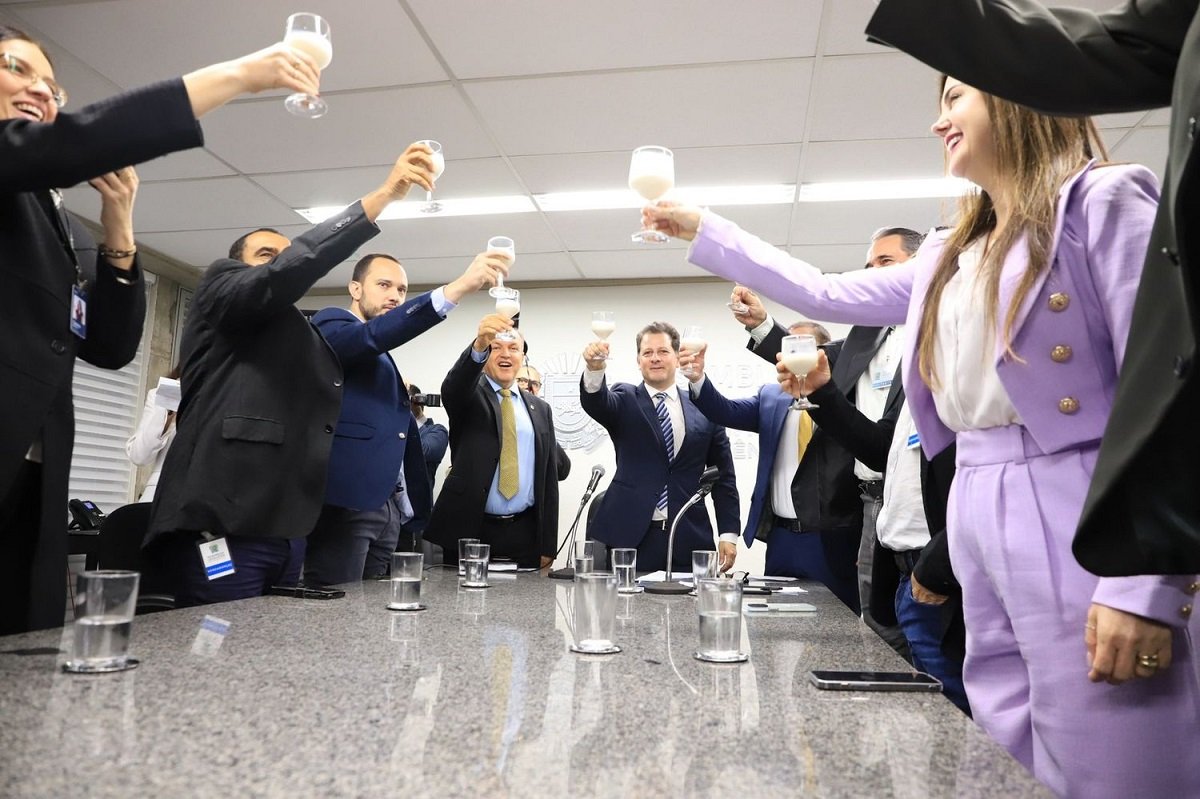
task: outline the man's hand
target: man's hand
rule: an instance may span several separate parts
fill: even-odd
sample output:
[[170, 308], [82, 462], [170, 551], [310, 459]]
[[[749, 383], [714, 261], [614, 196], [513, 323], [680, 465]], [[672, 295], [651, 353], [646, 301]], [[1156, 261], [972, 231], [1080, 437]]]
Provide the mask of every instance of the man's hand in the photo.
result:
[[425, 143], [413, 143], [408, 146], [392, 167], [386, 180], [379, 188], [362, 199], [363, 206], [369, 220], [374, 222], [386, 207], [392, 202], [404, 199], [414, 183], [429, 191], [433, 191], [433, 170], [432, 150]]
[[737, 547], [736, 543], [727, 541], [718, 541], [718, 548], [719, 571], [722, 573], [728, 572], [733, 566], [736, 558], [737, 551]]
[[777, 379], [782, 389], [787, 393], [797, 398], [806, 397], [813, 391], [829, 382], [831, 373], [827, 357], [824, 351], [818, 348], [818, 359], [817, 366], [806, 375], [798, 377], [791, 372], [782, 362], [782, 353], [777, 353], [776, 358]]
[[607, 360], [609, 353], [609, 343], [602, 341], [598, 342], [590, 342], [585, 348], [582, 356], [589, 371], [601, 371], [605, 369]]
[[503, 315], [494, 313], [486, 316], [480, 321], [473, 347], [476, 352], [485, 352], [489, 350], [494, 339], [501, 332], [512, 330], [513, 326], [511, 319]]
[[687, 349], [681, 349], [679, 355], [679, 368], [692, 383], [697, 383], [704, 378], [705, 359], [707, 347], [706, 343], [697, 353]]
[[[1170, 667], [1172, 656], [1172, 633], [1168, 626], [1152, 620], [1102, 605], [1093, 603], [1089, 610], [1085, 627], [1085, 643], [1087, 648], [1089, 669], [1088, 679], [1094, 682], [1104, 681], [1117, 685], [1135, 677], [1150, 678]], [[1144, 665], [1141, 658], [1149, 658], [1154, 665]]]
[[645, 206], [642, 210], [643, 228], [659, 230], [669, 236], [689, 241], [693, 240], [700, 224], [702, 211], [699, 207], [681, 205], [672, 201], [660, 201], [656, 204]]
[[910, 578], [911, 595], [914, 600], [920, 604], [935, 606], [939, 606], [945, 603], [949, 597], [945, 595], [938, 594], [924, 587], [918, 580], [914, 573]]
[[[132, 216], [139, 180], [134, 167], [127, 167], [88, 180], [89, 184], [99, 192], [102, 198], [100, 220], [103, 231], [103, 245], [115, 250], [134, 250], [136, 245], [133, 228]], [[133, 262], [133, 255], [125, 258], [112, 258], [108, 259], [113, 266], [125, 270], [131, 269]]]
[[736, 307], [739, 303], [747, 308], [745, 312], [733, 311], [735, 319], [749, 330], [756, 328], [766, 320], [768, 315], [764, 305], [756, 294], [745, 286], [736, 285], [731, 294], [730, 305]]
[[477, 255], [462, 275], [444, 287], [445, 298], [453, 303], [458, 304], [462, 298], [487, 286], [495, 286], [499, 278], [507, 277], [510, 266], [509, 259], [494, 252], [484, 252]]
[[540, 569], [548, 569], [553, 565], [554, 561], [554, 557], [544, 556], [540, 556]]

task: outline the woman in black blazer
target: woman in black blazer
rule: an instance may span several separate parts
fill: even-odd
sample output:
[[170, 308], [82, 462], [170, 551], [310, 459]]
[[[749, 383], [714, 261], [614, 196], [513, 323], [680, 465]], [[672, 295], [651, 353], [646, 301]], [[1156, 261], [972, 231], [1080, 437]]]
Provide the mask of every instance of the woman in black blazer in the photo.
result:
[[[0, 635], [61, 625], [64, 618], [67, 489], [74, 428], [71, 386], [75, 356], [104, 368], [121, 368], [135, 355], [144, 319], [145, 299], [132, 230], [132, 207], [138, 181], [130, 165], [203, 143], [197, 117], [243, 93], [281, 87], [315, 94], [319, 75], [310, 58], [278, 44], [248, 56], [125, 93], [70, 113], [60, 113], [67, 95], [55, 81], [53, 65], [42, 47], [21, 30], [0, 24], [0, 368], [0, 568]], [[86, 230], [63, 210], [57, 189], [88, 181], [103, 195], [101, 221], [105, 240], [97, 247]]]

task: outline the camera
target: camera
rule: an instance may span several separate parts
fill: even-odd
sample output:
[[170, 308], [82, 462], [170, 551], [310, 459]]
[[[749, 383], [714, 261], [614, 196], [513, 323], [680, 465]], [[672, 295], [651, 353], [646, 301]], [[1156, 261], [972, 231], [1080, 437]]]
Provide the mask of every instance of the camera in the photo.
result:
[[417, 393], [410, 396], [410, 401], [412, 404], [419, 405], [426, 407], [442, 407], [442, 400], [440, 394], [428, 393]]

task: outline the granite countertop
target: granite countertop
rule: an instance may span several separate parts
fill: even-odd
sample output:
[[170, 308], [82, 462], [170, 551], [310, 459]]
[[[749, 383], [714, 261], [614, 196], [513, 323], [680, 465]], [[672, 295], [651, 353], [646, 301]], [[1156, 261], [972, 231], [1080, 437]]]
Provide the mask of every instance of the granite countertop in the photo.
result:
[[329, 601], [269, 597], [137, 617], [130, 651], [143, 665], [124, 673], [90, 676], [62, 674], [59, 667], [70, 647], [71, 628], [0, 638], [0, 795], [7, 797], [278, 796], [783, 796], [903, 798], [1047, 796], [1051, 795], [941, 695], [821, 692], [807, 683], [810, 668], [902, 670], [907, 665], [820, 585], [805, 585], [818, 613], [744, 618], [743, 641], [752, 658], [743, 665], [709, 665], [692, 659], [698, 636], [695, 598], [640, 595], [619, 598], [615, 640], [624, 650], [613, 656], [582, 656], [568, 652], [571, 584], [532, 574], [492, 578], [492, 589], [460, 590], [454, 572], [438, 567], [426, 572], [423, 613], [388, 612], [388, 584], [370, 582], [348, 587], [346, 598]]

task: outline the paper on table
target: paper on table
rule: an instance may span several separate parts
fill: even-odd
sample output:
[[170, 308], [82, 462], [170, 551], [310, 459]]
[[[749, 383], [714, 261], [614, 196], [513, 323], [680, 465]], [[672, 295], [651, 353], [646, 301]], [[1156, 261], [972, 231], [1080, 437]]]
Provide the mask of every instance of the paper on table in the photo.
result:
[[165, 377], [160, 377], [156, 390], [155, 401], [156, 405], [170, 411], [177, 411], [181, 398], [181, 392], [180, 381]]
[[[666, 572], [661, 570], [660, 571], [652, 572], [637, 578], [639, 582], [663, 582], [666, 578]], [[672, 571], [672, 580], [684, 583], [691, 583], [693, 578], [690, 573], [677, 572]]]

